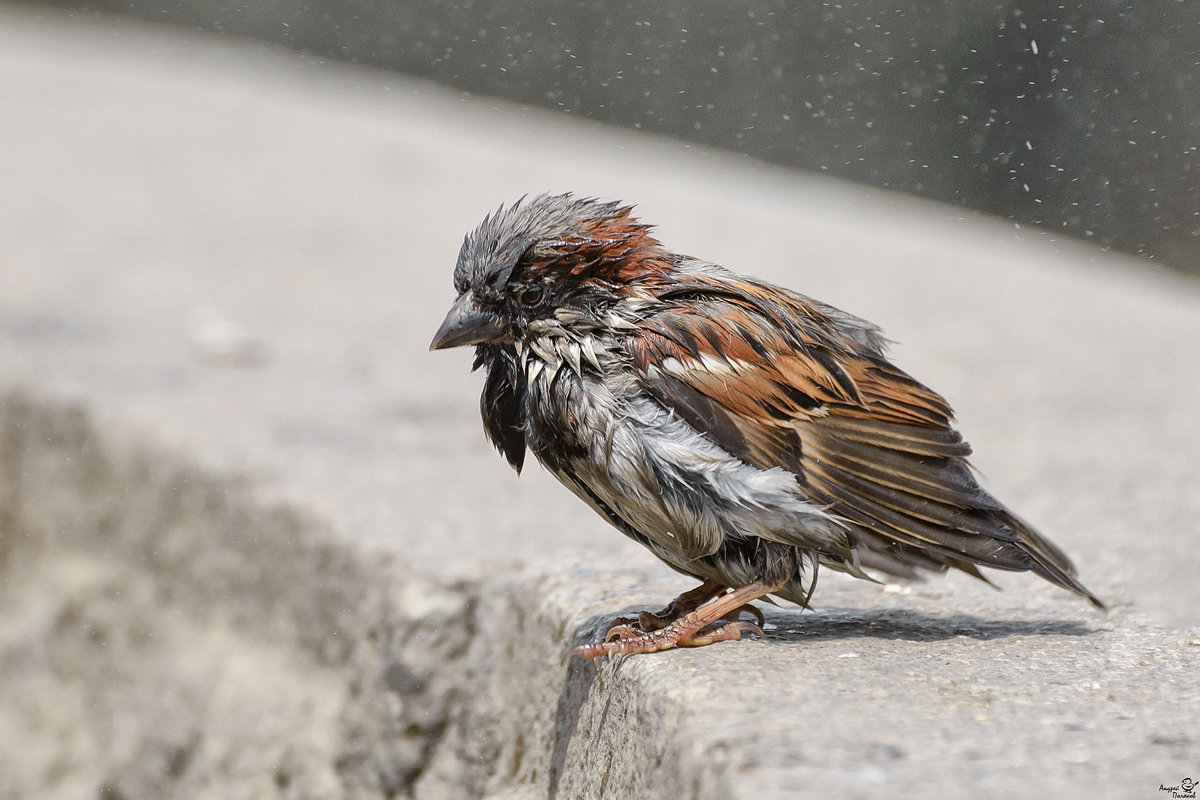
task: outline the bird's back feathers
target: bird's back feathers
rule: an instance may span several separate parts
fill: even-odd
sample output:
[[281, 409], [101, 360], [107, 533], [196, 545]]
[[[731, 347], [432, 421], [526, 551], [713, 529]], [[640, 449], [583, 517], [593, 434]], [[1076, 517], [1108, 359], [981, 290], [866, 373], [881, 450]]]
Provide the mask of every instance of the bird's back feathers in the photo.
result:
[[953, 426], [951, 409], [944, 399], [887, 361], [878, 342], [864, 334], [868, 325], [848, 315], [832, 316], [804, 298], [706, 265], [696, 276], [682, 275], [687, 307], [671, 304], [645, 317], [625, 343], [634, 366], [642, 375], [646, 390], [728, 452], [765, 470], [779, 465], [795, 474], [808, 497], [848, 523], [864, 564], [906, 576], [920, 569], [955, 567], [982, 578], [974, 564], [1005, 570], [1028, 570], [1101, 604], [1075, 577], [1075, 569], [1064, 553], [1010, 512], [979, 485], [966, 460], [972, 450]]

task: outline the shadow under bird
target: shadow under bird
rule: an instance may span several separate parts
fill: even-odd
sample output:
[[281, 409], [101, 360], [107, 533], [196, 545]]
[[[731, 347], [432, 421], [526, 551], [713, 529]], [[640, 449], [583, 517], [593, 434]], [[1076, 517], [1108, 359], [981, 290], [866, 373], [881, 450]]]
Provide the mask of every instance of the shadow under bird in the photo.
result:
[[867, 569], [905, 578], [954, 568], [986, 581], [978, 567], [1031, 572], [1105, 606], [1077, 580], [1074, 566], [1063, 552], [980, 487], [966, 460], [971, 450], [953, 425], [952, 410], [943, 398], [888, 361], [878, 327], [822, 302], [664, 248], [624, 205], [565, 195], [541, 195], [499, 209], [465, 238], [453, 275], [458, 297], [432, 342], [431, 349], [475, 345], [475, 366], [487, 371], [480, 405], [486, 434], [518, 472], [528, 448], [557, 479], [622, 532], [674, 569], [703, 582], [661, 611], [614, 621], [603, 641], [575, 648], [568, 655], [586, 658], [708, 644], [762, 631], [742, 614], [763, 618], [749, 602], [770, 594], [807, 607], [820, 565], [870, 580]]

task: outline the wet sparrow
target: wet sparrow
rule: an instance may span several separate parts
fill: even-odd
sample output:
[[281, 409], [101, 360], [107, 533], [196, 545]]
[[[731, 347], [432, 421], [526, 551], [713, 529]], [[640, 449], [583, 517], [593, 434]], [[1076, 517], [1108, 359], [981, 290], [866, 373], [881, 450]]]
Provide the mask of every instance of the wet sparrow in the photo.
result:
[[971, 449], [954, 427], [948, 402], [888, 361], [879, 328], [832, 306], [664, 248], [626, 207], [567, 195], [522, 200], [489, 216], [464, 241], [453, 276], [458, 298], [432, 341], [431, 349], [475, 345], [475, 365], [486, 369], [481, 411], [487, 436], [519, 472], [527, 447], [554, 476], [612, 524], [678, 571], [703, 581], [660, 613], [614, 623], [605, 641], [572, 650], [584, 658], [706, 644], [761, 630], [739, 614], [762, 615], [747, 602], [771, 594], [807, 606], [820, 565], [864, 578], [868, 569], [904, 577], [956, 568], [982, 579], [978, 567], [1031, 572], [1104, 606], [1079, 582], [1068, 556], [980, 487], [965, 460]]

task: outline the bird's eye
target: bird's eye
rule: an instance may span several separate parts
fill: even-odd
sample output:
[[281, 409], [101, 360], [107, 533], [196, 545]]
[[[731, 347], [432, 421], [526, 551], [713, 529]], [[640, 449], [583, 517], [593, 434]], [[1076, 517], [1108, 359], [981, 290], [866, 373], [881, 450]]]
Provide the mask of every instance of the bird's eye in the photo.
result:
[[516, 298], [518, 302], [527, 307], [533, 307], [539, 304], [544, 298], [544, 288], [538, 284], [530, 285], [519, 287], [516, 292]]

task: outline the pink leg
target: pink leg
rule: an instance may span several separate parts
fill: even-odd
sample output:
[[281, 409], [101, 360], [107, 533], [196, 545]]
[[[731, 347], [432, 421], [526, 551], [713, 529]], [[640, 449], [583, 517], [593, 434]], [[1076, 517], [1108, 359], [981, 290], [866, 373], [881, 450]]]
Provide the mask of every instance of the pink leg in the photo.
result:
[[679, 595], [665, 608], [658, 612], [643, 611], [636, 620], [625, 617], [619, 617], [613, 620], [606, 633], [606, 642], [614, 630], [620, 628], [631, 628], [640, 633], [662, 629], [680, 617], [694, 610], [717, 595], [725, 591], [726, 587], [713, 581], [706, 581], [699, 586]]
[[758, 581], [713, 598], [662, 628], [651, 631], [640, 631], [627, 624], [615, 625], [608, 631], [605, 641], [575, 648], [566, 655], [568, 659], [575, 656], [590, 660], [606, 655], [658, 652], [678, 646], [700, 646], [739, 638], [743, 632], [750, 631], [762, 637], [762, 631], [757, 625], [744, 621], [733, 621], [713, 629], [708, 629], [711, 624], [741, 611], [747, 603], [779, 588], [784, 582], [770, 584]]

